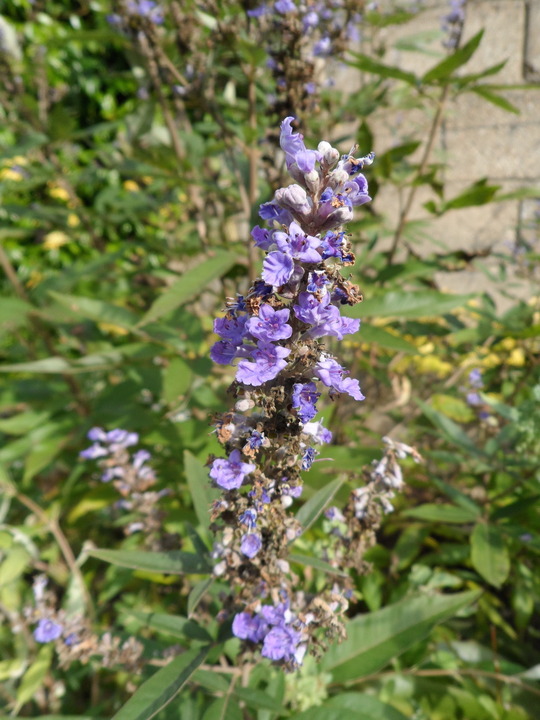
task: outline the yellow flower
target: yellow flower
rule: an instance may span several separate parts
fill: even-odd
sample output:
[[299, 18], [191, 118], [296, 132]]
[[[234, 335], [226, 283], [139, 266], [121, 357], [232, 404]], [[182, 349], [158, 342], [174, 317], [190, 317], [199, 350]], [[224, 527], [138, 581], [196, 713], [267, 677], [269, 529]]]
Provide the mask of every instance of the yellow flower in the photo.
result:
[[124, 189], [125, 189], [130, 192], [136, 192], [140, 190], [139, 186], [135, 181], [131, 180], [125, 180], [123, 184]]
[[2, 168], [0, 171], [0, 180], [22, 181], [23, 177], [22, 174], [16, 170], [9, 168]]
[[43, 274], [36, 270], [32, 270], [28, 279], [26, 282], [26, 286], [31, 289], [35, 287], [40, 283], [43, 278]]
[[75, 213], [70, 213], [68, 216], [67, 221], [67, 225], [70, 227], [77, 227], [80, 223], [80, 221], [78, 217]]
[[525, 354], [522, 348], [515, 348], [510, 354], [509, 358], [507, 360], [508, 365], [519, 367], [523, 367], [526, 363], [526, 359]]
[[71, 197], [65, 188], [58, 186], [53, 186], [49, 191], [49, 195], [53, 198], [58, 199], [64, 201], [68, 201]]
[[120, 336], [128, 334], [128, 330], [120, 326], [116, 325], [112, 323], [102, 322], [103, 323], [98, 323], [98, 327], [102, 332], [114, 335], [118, 335]]
[[43, 247], [48, 250], [52, 250], [57, 249], [66, 244], [70, 242], [70, 238], [64, 232], [60, 231], [52, 231], [44, 237]]

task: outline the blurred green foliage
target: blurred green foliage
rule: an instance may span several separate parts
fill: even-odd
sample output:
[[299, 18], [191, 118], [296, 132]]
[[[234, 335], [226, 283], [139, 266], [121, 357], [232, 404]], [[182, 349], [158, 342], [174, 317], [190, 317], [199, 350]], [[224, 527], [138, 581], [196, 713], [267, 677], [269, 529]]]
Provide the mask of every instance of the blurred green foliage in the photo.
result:
[[[387, 433], [420, 449], [426, 464], [406, 468], [407, 489], [368, 556], [373, 571], [355, 579], [348, 640], [290, 677], [262, 661], [247, 669], [234, 667], [239, 645], [217, 621], [222, 586], [207, 579], [211, 541], [205, 509], [210, 499], [204, 462], [219, 447], [211, 431], [211, 413], [226, 409], [231, 370], [211, 366], [212, 323], [226, 297], [245, 290], [261, 264], [247, 242], [259, 206], [285, 178], [275, 139], [279, 118], [267, 99], [275, 91], [260, 38], [241, 3], [181, 3], [182, 23], [119, 30], [105, 17], [114, 10], [105, 0], [81, 3], [4, 0], [1, 17], [15, 33], [3, 33], [0, 144], [0, 357], [1, 502], [0, 507], [0, 703], [6, 715], [61, 717], [190, 719], [361, 718], [365, 720], [525, 720], [537, 717], [540, 670], [538, 598], [540, 423], [540, 297], [518, 301], [503, 284], [511, 263], [530, 279], [537, 272], [538, 254], [527, 240], [514, 255], [501, 256], [498, 295], [507, 294], [503, 313], [490, 293], [458, 296], [441, 293], [434, 273], [464, 266], [459, 251], [418, 252], [430, 229], [409, 213], [418, 187], [431, 193], [424, 207], [436, 217], [474, 205], [539, 195], [528, 187], [510, 197], [482, 178], [447, 199], [440, 165], [432, 159], [432, 141], [407, 135], [377, 159], [368, 174], [373, 204], [351, 227], [357, 260], [353, 276], [366, 300], [350, 313], [364, 320], [358, 341], [344, 343], [347, 361], [368, 399], [359, 410], [343, 399], [322, 410], [336, 439], [327, 452], [333, 463], [317, 463], [305, 478], [308, 502], [340, 472], [351, 476], [378, 455], [381, 434]], [[482, 41], [481, 32], [448, 56], [441, 51], [423, 77], [390, 65], [380, 32], [386, 23], [402, 26], [402, 49], [419, 50], [419, 38], [406, 45], [410, 11], [386, 15], [368, 11], [362, 25], [373, 52], [348, 56], [363, 80], [358, 93], [345, 94], [339, 84], [322, 90], [313, 111], [299, 117], [307, 140], [330, 139], [346, 150], [357, 141], [362, 152], [376, 149], [380, 114], [421, 108], [432, 114], [436, 134], [448, 99], [471, 92], [513, 113], [516, 108], [487, 80], [500, 66], [469, 76], [462, 69]], [[167, 489], [165, 528], [179, 537], [177, 552], [150, 556], [137, 533], [125, 538], [113, 488], [102, 484], [78, 455], [92, 426], [135, 430], [153, 454], [159, 489]], [[140, 639], [147, 661], [141, 675], [101, 667], [98, 660], [61, 669], [49, 645], [36, 645], [23, 611], [32, 604], [32, 578], [44, 572], [62, 608], [91, 616], [95, 632]], [[297, 571], [307, 590], [322, 586], [326, 569], [316, 560], [325, 538], [325, 521], [318, 519], [295, 544]], [[398, 187], [406, 200], [396, 222], [376, 202], [379, 187]], [[475, 405], [467, 401], [469, 371], [480, 367], [484, 381]], [[343, 500], [351, 486], [347, 481], [332, 489]], [[353, 135], [339, 129], [360, 116]], [[435, 30], [428, 38], [437, 51], [441, 37]], [[169, 665], [162, 659], [184, 649]]]

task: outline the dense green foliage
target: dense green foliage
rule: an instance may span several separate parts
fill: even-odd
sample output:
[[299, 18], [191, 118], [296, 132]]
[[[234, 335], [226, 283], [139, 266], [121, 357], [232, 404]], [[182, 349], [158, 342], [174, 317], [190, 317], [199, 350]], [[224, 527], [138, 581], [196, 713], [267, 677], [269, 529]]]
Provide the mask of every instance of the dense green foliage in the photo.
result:
[[[211, 415], [226, 408], [231, 371], [209, 361], [213, 322], [226, 297], [245, 290], [262, 263], [247, 241], [259, 206], [285, 178], [275, 130], [285, 113], [297, 115], [308, 143], [324, 138], [346, 151], [357, 141], [363, 154], [377, 149], [381, 116], [423, 109], [432, 116], [435, 136], [449, 101], [470, 92], [512, 112], [514, 105], [487, 84], [499, 67], [468, 76], [464, 67], [482, 40], [481, 33], [447, 55], [436, 31], [410, 45], [439, 55], [423, 78], [390, 65], [380, 32], [385, 24], [399, 26], [406, 39], [412, 12], [366, 13], [362, 26], [371, 54], [348, 54], [349, 70], [362, 76], [359, 92], [347, 94], [343, 68], [330, 70], [337, 82], [301, 108], [288, 106], [295, 93], [270, 99], [277, 92], [257, 28], [239, 3], [181, 3], [183, 23], [120, 30], [106, 21], [110, 3], [5, 1], [2, 16], [16, 34], [3, 30], [0, 147], [0, 371], [4, 380], [0, 390], [0, 706], [4, 715], [109, 718], [205, 719], [356, 718], [366, 720], [525, 720], [534, 718], [540, 692], [539, 608], [540, 496], [540, 297], [519, 301], [503, 283], [512, 263], [526, 279], [534, 277], [539, 259], [529, 244], [501, 258], [492, 293], [455, 296], [439, 291], [434, 273], [461, 268], [465, 261], [458, 251], [421, 252], [430, 227], [410, 213], [417, 189], [430, 194], [425, 207], [435, 218], [475, 205], [539, 195], [529, 187], [509, 197], [485, 179], [475, 179], [452, 199], [445, 194], [442, 166], [432, 159], [432, 140], [404, 134], [367, 172], [373, 203], [350, 227], [357, 260], [353, 275], [365, 298], [350, 314], [363, 319], [361, 333], [341, 346], [354, 377], [359, 377], [367, 400], [359, 406], [342, 399], [322, 409], [335, 441], [306, 477], [305, 498], [330, 502], [329, 484], [344, 502], [351, 477], [380, 454], [381, 434], [415, 445], [426, 461], [404, 467], [407, 487], [367, 556], [372, 571], [355, 578], [347, 640], [290, 676], [260, 660], [237, 666], [239, 643], [218, 619], [222, 586], [207, 579], [211, 570], [206, 459], [220, 448], [211, 430]], [[92, 463], [78, 458], [91, 426], [137, 431], [159, 479], [164, 530], [175, 543], [170, 552], [155, 552], [139, 534], [123, 532], [135, 518], [118, 509], [116, 489], [99, 481]], [[135, 671], [100, 657], [62, 667], [50, 643], [36, 644], [26, 608], [33, 607], [32, 581], [44, 573], [61, 609], [87, 617], [96, 636], [134, 637], [144, 645], [144, 663]], [[307, 590], [323, 587], [327, 567], [319, 562], [328, 526], [304, 513], [306, 531], [294, 545], [296, 571]], [[397, 187], [404, 200], [397, 217], [377, 200], [380, 188]], [[475, 405], [467, 402], [469, 372], [481, 368], [483, 384]]]

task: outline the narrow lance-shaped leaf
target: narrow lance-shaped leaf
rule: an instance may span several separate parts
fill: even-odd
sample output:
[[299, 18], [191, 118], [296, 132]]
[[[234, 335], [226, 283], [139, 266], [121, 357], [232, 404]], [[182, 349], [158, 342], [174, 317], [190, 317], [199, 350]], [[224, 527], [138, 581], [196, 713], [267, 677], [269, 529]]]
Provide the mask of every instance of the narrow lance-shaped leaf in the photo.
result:
[[342, 643], [331, 647], [323, 659], [321, 665], [322, 670], [331, 671], [340, 682], [356, 679], [375, 672], [388, 664], [391, 660], [428, 635], [433, 627], [476, 600], [481, 593], [473, 591], [449, 595], [424, 595], [405, 599], [395, 604], [374, 612], [357, 617], [347, 625], [348, 638]]
[[496, 526], [478, 522], [473, 531], [471, 537], [471, 558], [473, 566], [486, 581], [497, 588], [501, 586], [507, 578], [510, 570], [510, 560], [509, 553], [501, 534]]
[[233, 265], [237, 258], [236, 254], [220, 250], [215, 252], [213, 257], [201, 263], [188, 271], [171, 286], [155, 301], [139, 323], [141, 327], [159, 318], [186, 303], [197, 298], [201, 292], [211, 280], [224, 274]]
[[411, 72], [405, 71], [397, 67], [385, 65], [374, 60], [369, 56], [359, 53], [351, 53], [353, 60], [348, 63], [360, 70], [378, 75], [383, 78], [392, 78], [401, 80], [413, 86], [418, 84], [418, 78]]
[[481, 30], [462, 47], [436, 65], [423, 76], [422, 83], [427, 84], [439, 81], [443, 81], [450, 77], [456, 69], [462, 66], [470, 59], [477, 49], [485, 32]]
[[207, 574], [211, 568], [207, 557], [182, 551], [154, 552], [122, 550], [92, 549], [87, 553], [91, 556], [111, 564], [143, 571], [178, 575], [185, 574]]
[[208, 529], [210, 524], [210, 503], [218, 496], [218, 492], [210, 487], [210, 482], [208, 474], [208, 468], [197, 458], [190, 451], [184, 450], [184, 462], [185, 474], [196, 514], [199, 522], [204, 528]]
[[313, 524], [328, 505], [346, 480], [345, 475], [336, 479], [321, 489], [302, 506], [297, 513], [296, 518], [301, 525], [304, 532]]
[[162, 668], [141, 686], [121, 709], [114, 715], [113, 720], [149, 720], [173, 700], [203, 661], [208, 653], [209, 647], [202, 650], [192, 650], [178, 656], [169, 664]]

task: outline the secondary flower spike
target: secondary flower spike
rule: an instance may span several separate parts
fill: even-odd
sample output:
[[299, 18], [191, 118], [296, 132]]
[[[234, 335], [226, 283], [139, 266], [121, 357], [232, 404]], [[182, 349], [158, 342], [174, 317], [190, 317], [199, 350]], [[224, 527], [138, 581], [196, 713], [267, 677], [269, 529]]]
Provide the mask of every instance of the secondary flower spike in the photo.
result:
[[293, 184], [277, 190], [273, 198], [261, 206], [260, 214], [268, 227], [255, 226], [250, 234], [256, 246], [265, 254], [262, 275], [245, 294], [227, 301], [227, 314], [213, 323], [219, 339], [211, 349], [211, 357], [218, 365], [236, 365], [232, 392], [236, 399], [234, 409], [216, 418], [216, 433], [227, 457], [211, 460], [210, 477], [224, 493], [212, 506], [212, 530], [220, 536], [214, 547], [215, 573], [231, 586], [230, 607], [234, 609], [232, 633], [265, 657], [290, 669], [298, 666], [320, 629], [329, 637], [342, 634], [339, 618], [348, 606], [344, 594], [336, 588], [317, 598], [295, 590], [288, 559], [290, 545], [302, 530], [289, 508], [302, 492], [302, 472], [309, 471], [320, 452], [315, 447], [332, 441], [332, 434], [317, 417], [317, 403], [324, 391], [333, 399], [343, 395], [359, 401], [364, 399], [359, 383], [326, 350], [322, 340], [326, 335], [339, 339], [359, 331], [360, 321], [342, 315], [343, 309], [362, 300], [358, 288], [340, 274], [340, 267], [354, 264], [354, 257], [342, 223], [352, 218], [354, 208], [369, 200], [367, 180], [359, 171], [373, 161], [373, 154], [357, 159], [350, 153], [342, 156], [325, 140], [315, 149], [308, 148], [289, 116], [281, 124], [280, 143]]

